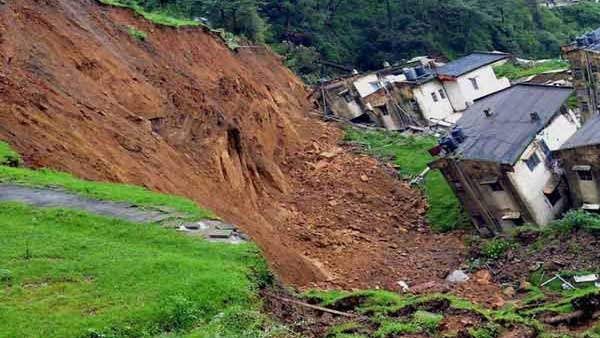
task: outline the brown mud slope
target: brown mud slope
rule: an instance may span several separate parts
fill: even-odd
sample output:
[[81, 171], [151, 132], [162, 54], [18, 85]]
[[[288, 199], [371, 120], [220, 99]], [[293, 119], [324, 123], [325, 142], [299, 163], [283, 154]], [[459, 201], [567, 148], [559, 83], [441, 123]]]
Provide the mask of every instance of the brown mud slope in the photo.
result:
[[[422, 229], [425, 204], [420, 194], [395, 181], [370, 158], [353, 156], [336, 147], [341, 132], [308, 116], [307, 92], [301, 82], [282, 66], [278, 58], [264, 49], [245, 49], [235, 54], [203, 29], [158, 27], [137, 18], [131, 11], [101, 6], [93, 0], [7, 0], [0, 8], [0, 136], [23, 154], [27, 164], [33, 167], [47, 167], [72, 173], [82, 178], [137, 184], [158, 191], [182, 195], [195, 200], [241, 228], [255, 239], [283, 281], [300, 286], [314, 285], [350, 287], [394, 286], [399, 279], [415, 283], [439, 277], [458, 264], [464, 251], [460, 240], [453, 236], [431, 235]], [[148, 33], [146, 41], [137, 40], [128, 33], [130, 25]]]

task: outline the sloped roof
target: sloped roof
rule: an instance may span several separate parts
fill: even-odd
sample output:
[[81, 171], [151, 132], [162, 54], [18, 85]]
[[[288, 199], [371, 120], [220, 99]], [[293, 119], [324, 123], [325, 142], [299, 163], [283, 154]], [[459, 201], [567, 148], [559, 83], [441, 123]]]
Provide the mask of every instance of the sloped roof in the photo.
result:
[[474, 53], [458, 59], [436, 69], [437, 74], [442, 75], [457, 77], [482, 67], [507, 58], [511, 55], [507, 54], [501, 53], [486, 53], [480, 52], [478, 53]]
[[[573, 92], [574, 88], [526, 84], [519, 84], [482, 98], [464, 112], [463, 116], [457, 123], [467, 137], [455, 152], [465, 159], [488, 161], [511, 165], [515, 163], [540, 131], [544, 129], [559, 111], [561, 106]], [[531, 117], [532, 112], [537, 112], [539, 119], [533, 121]], [[491, 109], [492, 115], [488, 117], [485, 113], [487, 109]]]
[[600, 144], [600, 115], [597, 115], [592, 119], [585, 123], [581, 129], [579, 130], [561, 146], [560, 150], [576, 148], [579, 147], [596, 145]]

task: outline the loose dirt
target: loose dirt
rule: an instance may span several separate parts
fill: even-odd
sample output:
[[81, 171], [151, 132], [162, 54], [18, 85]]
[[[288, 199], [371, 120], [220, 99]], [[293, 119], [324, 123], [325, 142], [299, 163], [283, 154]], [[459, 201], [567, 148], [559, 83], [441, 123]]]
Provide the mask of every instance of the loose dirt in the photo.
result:
[[[46, 167], [72, 173], [82, 178], [142, 185], [152, 190], [185, 196], [213, 210], [225, 220], [238, 226], [258, 243], [277, 275], [286, 283], [301, 287], [328, 287], [353, 288], [380, 287], [396, 289], [399, 279], [412, 285], [443, 278], [448, 271], [459, 265], [466, 251], [459, 235], [430, 234], [422, 219], [428, 207], [422, 195], [388, 174], [380, 164], [367, 157], [354, 155], [338, 147], [341, 131], [312, 117], [306, 88], [290, 71], [283, 67], [279, 58], [266, 49], [254, 48], [232, 52], [219, 40], [203, 29], [157, 27], [141, 19], [128, 10], [105, 7], [92, 0], [8, 0], [0, 9], [0, 138], [7, 141], [23, 155], [27, 165], [35, 168]], [[128, 33], [130, 25], [147, 32], [147, 40], [140, 41]]]

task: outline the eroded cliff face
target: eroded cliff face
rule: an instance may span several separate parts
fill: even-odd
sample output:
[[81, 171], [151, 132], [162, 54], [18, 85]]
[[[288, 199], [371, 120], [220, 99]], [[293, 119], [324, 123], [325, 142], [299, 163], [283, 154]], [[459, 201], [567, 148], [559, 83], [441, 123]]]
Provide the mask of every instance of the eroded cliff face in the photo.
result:
[[[345, 161], [359, 169], [345, 168], [336, 175], [321, 175], [331, 160], [320, 156], [321, 152], [334, 150], [341, 132], [311, 117], [307, 93], [301, 81], [282, 65], [280, 59], [265, 48], [242, 49], [234, 54], [217, 38], [200, 28], [171, 28], [154, 26], [127, 10], [101, 6], [93, 0], [8, 0], [0, 9], [0, 139], [6, 140], [23, 155], [27, 165], [66, 171], [83, 178], [136, 184], [158, 191], [186, 196], [211, 209], [252, 236], [261, 247], [278, 275], [286, 282], [301, 286], [329, 282], [341, 284], [375, 273], [362, 287], [392, 282], [399, 272], [388, 268], [394, 256], [384, 251], [388, 244], [402, 240], [402, 227], [421, 226], [425, 205], [420, 195], [390, 177], [374, 162], [338, 151], [338, 155], [348, 156]], [[343, 196], [347, 210], [359, 210], [340, 214], [330, 198], [349, 186], [353, 189]], [[339, 235], [327, 226], [334, 224], [343, 228], [352, 222], [356, 234], [344, 233], [340, 240], [329, 240]], [[148, 33], [147, 39], [141, 42], [128, 33], [130, 25]], [[355, 255], [361, 255], [360, 264], [347, 263]], [[333, 248], [339, 254], [326, 258]], [[360, 181], [368, 173], [369, 181]]]

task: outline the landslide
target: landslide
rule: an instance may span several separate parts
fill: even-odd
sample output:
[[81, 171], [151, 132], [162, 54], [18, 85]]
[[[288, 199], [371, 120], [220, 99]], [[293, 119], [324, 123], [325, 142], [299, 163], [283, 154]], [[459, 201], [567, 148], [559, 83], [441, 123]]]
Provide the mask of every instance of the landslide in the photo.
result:
[[[93, 0], [6, 0], [0, 6], [0, 137], [21, 153], [27, 165], [35, 168], [46, 167], [71, 173], [86, 179], [136, 184], [157, 191], [186, 196], [213, 210], [224, 219], [237, 225], [260, 245], [278, 276], [285, 282], [299, 286], [384, 287], [393, 288], [399, 279], [414, 283], [440, 278], [450, 269], [458, 265], [465, 251], [460, 238], [452, 235], [430, 235], [424, 224], [423, 215], [427, 207], [421, 193], [392, 178], [375, 160], [352, 154], [337, 146], [342, 132], [311, 117], [306, 88], [281, 62], [279, 58], [264, 48], [245, 48], [233, 53], [214, 35], [202, 28], [174, 28], [152, 25], [128, 10], [102, 6]], [[147, 34], [144, 40], [129, 33], [132, 27]]]

